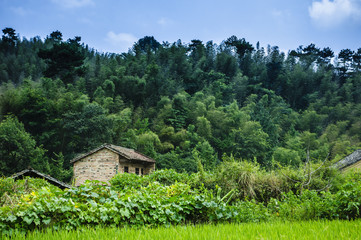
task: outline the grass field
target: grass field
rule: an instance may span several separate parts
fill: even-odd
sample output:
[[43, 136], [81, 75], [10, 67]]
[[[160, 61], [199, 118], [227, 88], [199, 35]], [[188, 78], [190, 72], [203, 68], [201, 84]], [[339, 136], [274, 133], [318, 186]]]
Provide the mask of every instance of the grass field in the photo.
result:
[[361, 239], [361, 220], [357, 221], [320, 221], [298, 222], [284, 222], [262, 223], [232, 224], [174, 226], [167, 228], [163, 227], [155, 228], [142, 228], [138, 229], [132, 228], [114, 228], [108, 227], [82, 228], [75, 231], [65, 231], [67, 230], [55, 231], [47, 230], [44, 232], [35, 231], [30, 233], [26, 236], [19, 234], [10, 239], [31, 239], [38, 240], [47, 239], [65, 240], [82, 239], [86, 240], [111, 239], [130, 239], [134, 240], [153, 239], [209, 239]]

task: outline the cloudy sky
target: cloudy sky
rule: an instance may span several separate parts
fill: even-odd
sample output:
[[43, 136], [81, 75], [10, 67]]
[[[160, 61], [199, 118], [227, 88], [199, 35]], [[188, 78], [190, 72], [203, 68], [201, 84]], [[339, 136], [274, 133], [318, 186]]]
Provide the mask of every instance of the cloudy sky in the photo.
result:
[[140, 38], [147, 36], [153, 36], [160, 42], [167, 41], [171, 43], [180, 39], [185, 43], [189, 43], [193, 39], [199, 39], [205, 42], [211, 40], [218, 43], [233, 35], [245, 39], [254, 45], [259, 41], [261, 46], [277, 46], [284, 51], [313, 43], [322, 48], [329, 47], [337, 53], [342, 49], [348, 48], [355, 50], [361, 47], [361, 0], [230, 0], [215, 1], [211, 0], [180, 0], [176, 1], [164, 0], [17, 0], [0, 0], [0, 28], [13, 27], [20, 36], [28, 38], [36, 36], [44, 38], [53, 31], [58, 30], [62, 32], [65, 39], [81, 36], [82, 41], [98, 51], [119, 53], [126, 51]]

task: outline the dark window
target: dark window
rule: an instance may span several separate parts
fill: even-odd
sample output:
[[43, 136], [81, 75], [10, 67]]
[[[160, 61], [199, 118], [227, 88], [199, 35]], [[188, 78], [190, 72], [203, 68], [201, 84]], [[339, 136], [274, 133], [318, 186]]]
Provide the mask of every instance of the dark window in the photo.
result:
[[135, 171], [136, 175], [139, 175], [139, 168], [136, 168]]
[[128, 173], [129, 171], [129, 170], [128, 166], [125, 166], [124, 169], [124, 173]]
[[141, 175], [144, 175], [143, 170], [143, 168], [141, 168]]

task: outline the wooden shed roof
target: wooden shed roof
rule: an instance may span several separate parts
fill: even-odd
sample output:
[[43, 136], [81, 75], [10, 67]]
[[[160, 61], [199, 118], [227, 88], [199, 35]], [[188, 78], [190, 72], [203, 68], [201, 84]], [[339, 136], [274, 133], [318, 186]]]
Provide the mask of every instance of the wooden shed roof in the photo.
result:
[[41, 178], [58, 187], [62, 189], [69, 188], [73, 187], [72, 186], [62, 182], [48, 175], [42, 173], [33, 169], [27, 169], [20, 172], [13, 174], [12, 176], [15, 180], [24, 178], [25, 177]]
[[95, 153], [103, 149], [107, 149], [118, 154], [126, 159], [150, 163], [155, 163], [155, 160], [143, 154], [136, 151], [136, 150], [123, 147], [110, 144], [103, 144], [103, 145], [86, 153], [78, 156], [72, 160], [71, 159], [71, 163], [74, 163], [78, 161], [83, 158]]

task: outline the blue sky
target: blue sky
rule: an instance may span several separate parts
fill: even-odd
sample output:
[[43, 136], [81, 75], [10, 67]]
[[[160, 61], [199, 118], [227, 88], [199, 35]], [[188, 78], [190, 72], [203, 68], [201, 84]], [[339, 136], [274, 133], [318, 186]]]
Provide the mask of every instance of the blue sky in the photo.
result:
[[11, 27], [22, 37], [30, 38], [36, 36], [44, 38], [53, 31], [58, 30], [62, 32], [65, 39], [81, 36], [82, 41], [98, 51], [119, 53], [126, 51], [140, 38], [147, 36], [153, 36], [160, 42], [166, 41], [173, 42], [179, 39], [188, 44], [192, 39], [199, 39], [205, 42], [211, 40], [218, 43], [233, 35], [245, 39], [254, 45], [259, 41], [262, 47], [269, 45], [278, 47], [284, 51], [313, 43], [320, 48], [329, 47], [337, 53], [342, 49], [348, 48], [355, 50], [361, 47], [361, 0], [242, 0], [224, 0], [220, 1], [204, 0], [181, 0], [175, 1], [151, 0], [0, 0], [0, 28]]

